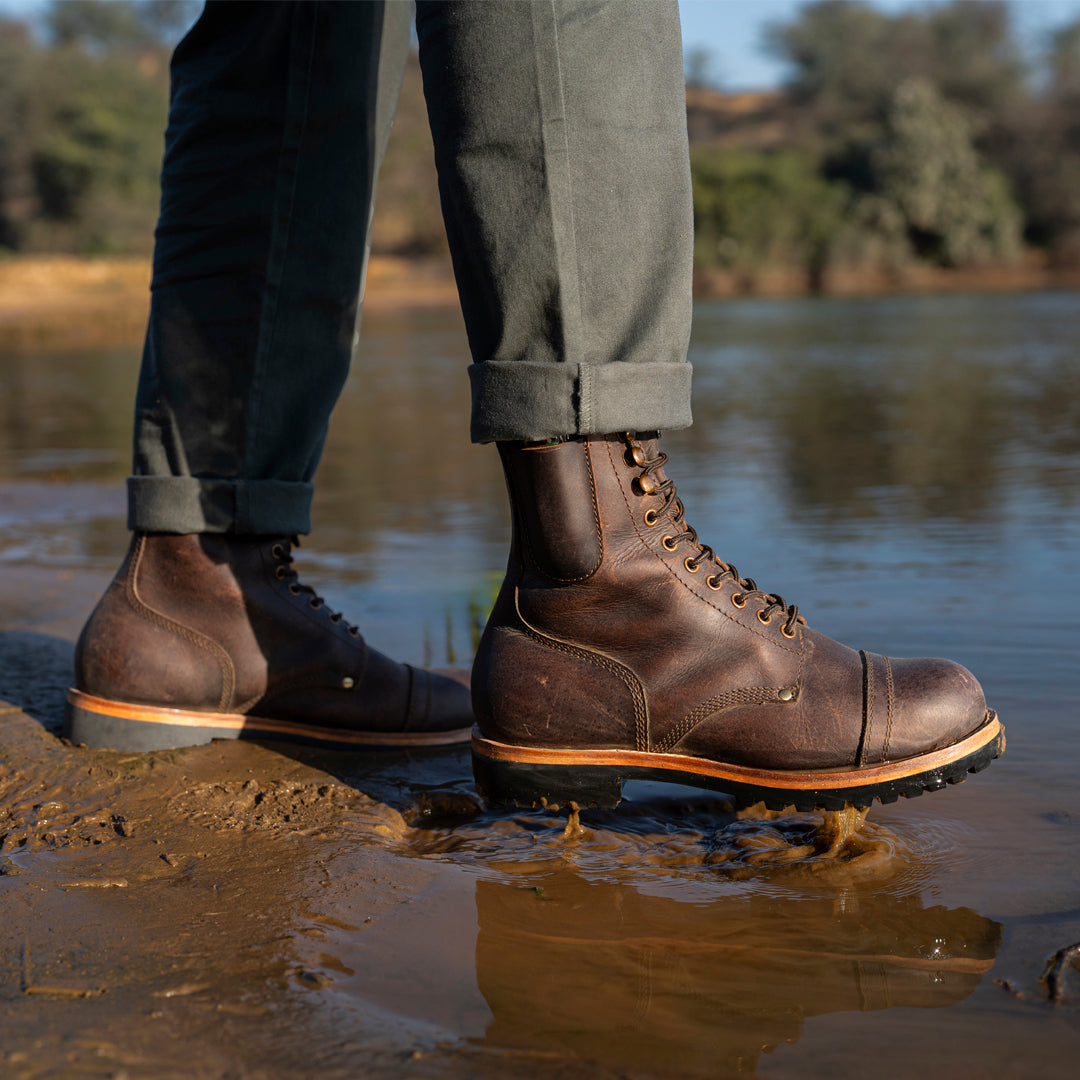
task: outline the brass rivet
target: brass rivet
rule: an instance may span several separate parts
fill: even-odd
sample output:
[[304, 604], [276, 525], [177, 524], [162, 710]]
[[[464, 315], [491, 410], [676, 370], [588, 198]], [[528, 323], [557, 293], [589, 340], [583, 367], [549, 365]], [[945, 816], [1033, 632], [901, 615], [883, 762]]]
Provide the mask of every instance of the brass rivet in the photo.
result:
[[637, 485], [641, 492], [647, 495], [654, 494], [657, 485], [654, 480], [648, 475], [643, 475], [637, 478]]
[[778, 697], [781, 701], [788, 702], [794, 700], [796, 692], [794, 687], [783, 687], [778, 692]]
[[344, 689], [352, 689], [355, 684], [354, 678], [346, 676], [341, 679], [341, 684]]

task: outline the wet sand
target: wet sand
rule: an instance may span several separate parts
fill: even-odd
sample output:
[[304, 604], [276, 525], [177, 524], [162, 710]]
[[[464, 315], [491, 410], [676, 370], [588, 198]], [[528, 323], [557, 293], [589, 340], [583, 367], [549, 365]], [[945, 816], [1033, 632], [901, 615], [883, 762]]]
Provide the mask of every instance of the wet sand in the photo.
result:
[[[1064, 1000], [1051, 1006], [1041, 977], [1056, 949], [1080, 939], [1080, 736], [1073, 691], [1080, 640], [1075, 552], [1080, 541], [1080, 383], [1075, 336], [1080, 298], [1045, 297], [735, 304], [699, 310], [694, 343], [697, 425], [665, 439], [691, 522], [743, 571], [798, 603], [815, 627], [877, 652], [953, 655], [979, 674], [1010, 735], [1007, 755], [963, 786], [872, 811], [854, 838], [823, 830], [820, 817], [734, 812], [722, 796], [665, 786], [631, 785], [619, 810], [580, 816], [493, 812], [478, 806], [465, 750], [364, 756], [232, 742], [144, 756], [86, 751], [56, 738], [75, 635], [122, 554], [128, 411], [137, 350], [8, 353], [0, 360], [0, 865], [1, 1077], [518, 1077], [1073, 1077], [1080, 1054], [1080, 970], [1068, 971]], [[464, 342], [456, 316], [397, 312], [367, 319], [361, 368], [347, 386], [320, 473], [316, 536], [299, 551], [300, 572], [383, 648], [411, 661], [464, 662], [472, 624], [505, 555], [506, 523], [494, 454], [467, 444]]]

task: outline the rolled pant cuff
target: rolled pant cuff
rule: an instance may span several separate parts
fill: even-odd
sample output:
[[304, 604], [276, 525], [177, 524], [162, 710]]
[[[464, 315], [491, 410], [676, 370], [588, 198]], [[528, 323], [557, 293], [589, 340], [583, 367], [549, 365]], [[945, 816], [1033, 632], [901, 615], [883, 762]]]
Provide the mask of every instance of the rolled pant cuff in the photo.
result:
[[641, 431], [682, 429], [692, 424], [690, 401], [692, 366], [684, 362], [636, 362], [619, 361], [597, 365], [554, 362], [504, 361], [472, 364], [469, 368], [472, 394], [471, 439], [480, 443], [498, 440], [537, 440], [566, 435], [596, 435], [626, 430]]
[[177, 534], [200, 533], [231, 533], [243, 535], [291, 535], [310, 533], [313, 484], [272, 480], [230, 480], [187, 477], [156, 477], [136, 476], [128, 478], [128, 525], [132, 530]]

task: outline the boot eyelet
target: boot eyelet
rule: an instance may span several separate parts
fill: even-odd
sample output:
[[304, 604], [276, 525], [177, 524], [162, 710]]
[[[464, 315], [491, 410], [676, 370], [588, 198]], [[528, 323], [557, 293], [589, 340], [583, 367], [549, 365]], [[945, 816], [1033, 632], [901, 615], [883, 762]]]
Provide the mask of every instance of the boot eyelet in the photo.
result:
[[289, 584], [288, 589], [291, 595], [296, 596], [300, 595], [301, 590], [299, 586], [294, 582]]
[[349, 625], [346, 629], [350, 637], [356, 638], [360, 638], [360, 633], [357, 627]]
[[282, 559], [284, 556], [284, 551], [280, 544], [274, 544], [271, 549], [271, 554], [274, 559]]
[[790, 640], [794, 639], [796, 637], [796, 633], [794, 629], [789, 630], [786, 624], [781, 628], [781, 632], [784, 637]]
[[684, 565], [687, 571], [693, 574], [696, 574], [700, 568], [698, 564], [694, 561], [692, 556], [688, 556], [684, 561]]
[[706, 578], [706, 585], [710, 590], [717, 591], [721, 589], [722, 585], [722, 580], [716, 576], [710, 576]]
[[744, 595], [739, 593], [733, 593], [730, 599], [733, 605], [737, 608], [741, 609], [745, 607], [746, 603], [746, 599]]
[[278, 565], [275, 569], [275, 578], [278, 580], [283, 580], [287, 573], [287, 568], [283, 565]]
[[665, 550], [669, 552], [674, 552], [677, 548], [678, 544], [671, 536], [665, 535], [662, 539], [661, 543]]
[[771, 615], [764, 615], [763, 610], [759, 610], [757, 613], [757, 618], [760, 623], [764, 625], [769, 625], [771, 622]]
[[652, 509], [650, 509], [645, 512], [644, 519], [646, 526], [652, 527], [656, 525], [659, 519], [657, 513]]
[[321, 601], [317, 597], [313, 597], [308, 600], [308, 606], [313, 610], [318, 610], [322, 605]]

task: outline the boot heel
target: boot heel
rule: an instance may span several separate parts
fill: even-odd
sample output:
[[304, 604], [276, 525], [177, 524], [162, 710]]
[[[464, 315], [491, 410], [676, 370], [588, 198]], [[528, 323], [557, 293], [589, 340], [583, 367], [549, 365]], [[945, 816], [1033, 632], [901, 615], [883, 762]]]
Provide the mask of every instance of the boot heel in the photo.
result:
[[487, 803], [500, 806], [515, 805], [525, 808], [539, 806], [554, 809], [573, 803], [580, 807], [594, 806], [605, 809], [615, 808], [621, 800], [622, 778], [609, 766], [572, 766], [524, 763], [492, 759], [474, 751], [472, 755], [474, 777], [478, 793]]

